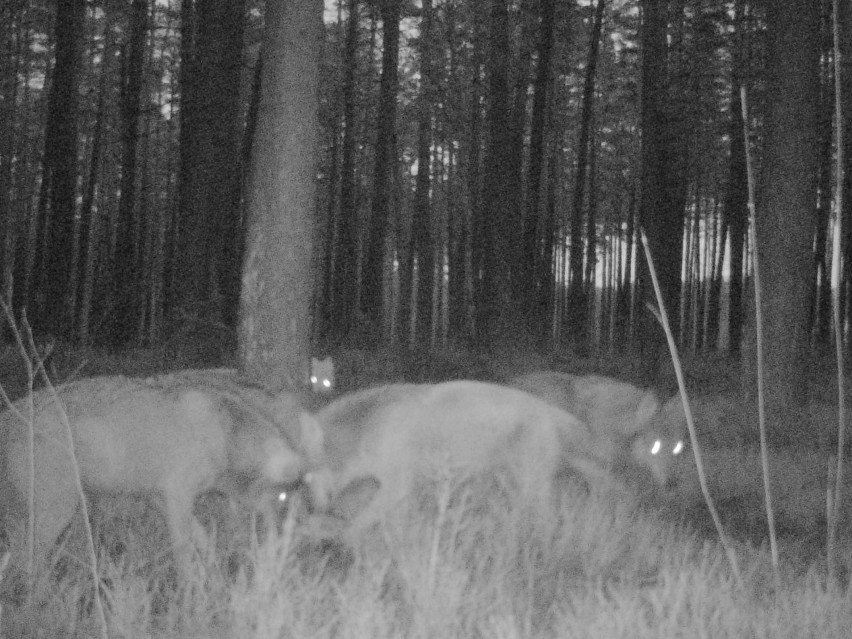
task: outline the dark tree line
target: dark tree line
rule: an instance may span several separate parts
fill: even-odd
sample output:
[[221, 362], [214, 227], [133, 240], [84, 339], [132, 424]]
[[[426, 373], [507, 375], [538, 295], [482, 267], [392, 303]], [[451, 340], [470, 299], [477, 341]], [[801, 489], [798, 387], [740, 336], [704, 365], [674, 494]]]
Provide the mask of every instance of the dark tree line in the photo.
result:
[[[650, 362], [658, 356], [663, 336], [645, 305], [650, 294], [637, 234], [646, 229], [661, 277], [665, 301], [684, 348], [740, 351], [747, 335], [749, 262], [745, 157], [740, 87], [749, 95], [749, 144], [758, 172], [758, 240], [766, 270], [767, 325], [792, 346], [773, 349], [774, 363], [788, 380], [809, 346], [830, 342], [827, 271], [831, 256], [833, 54], [830, 3], [693, 0], [618, 1], [494, 0], [479, 4], [454, 0], [342, 0], [327, 5], [319, 91], [321, 135], [316, 204], [314, 340], [325, 347], [343, 344], [439, 348], [455, 342], [485, 347], [507, 341], [524, 348], [622, 349], [640, 346]], [[237, 327], [247, 226], [246, 206], [259, 186], [248, 179], [250, 165], [271, 143], [270, 133], [259, 134], [264, 78], [260, 52], [265, 3], [206, 0], [172, 1], [4, 2], [0, 24], [4, 53], [0, 62], [0, 194], [4, 288], [16, 314], [25, 309], [35, 329], [74, 341], [118, 345], [156, 343], [192, 324]], [[851, 233], [847, 223], [843, 245], [843, 311], [847, 318]], [[842, 48], [848, 49], [848, 9], [843, 7]], [[284, 136], [300, 122], [280, 121], [274, 131]]]

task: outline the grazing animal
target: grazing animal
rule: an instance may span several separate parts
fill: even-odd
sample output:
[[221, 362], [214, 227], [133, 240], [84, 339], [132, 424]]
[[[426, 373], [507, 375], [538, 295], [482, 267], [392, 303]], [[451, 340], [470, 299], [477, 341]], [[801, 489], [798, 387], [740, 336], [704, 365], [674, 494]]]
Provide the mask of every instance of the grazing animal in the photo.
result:
[[610, 466], [621, 471], [631, 472], [638, 469], [650, 473], [658, 485], [667, 488], [674, 487], [674, 463], [686, 447], [684, 421], [675, 418], [675, 413], [670, 407], [671, 401], [662, 408], [654, 393], [614, 379], [595, 375], [579, 376], [553, 371], [539, 371], [516, 377], [509, 382], [512, 386], [537, 396], [572, 414], [587, 424], [598, 443], [598, 455], [609, 460]]
[[[202, 492], [219, 489], [232, 497], [243, 495], [258, 497], [299, 481], [321, 448], [321, 432], [311, 416], [302, 412], [296, 400], [285, 392], [275, 397], [257, 389], [242, 386], [232, 377], [200, 371], [141, 380], [115, 376], [88, 378], [53, 389], [42, 390], [16, 402], [0, 415], [0, 460], [5, 480], [1, 496], [3, 510], [20, 521], [27, 521], [28, 501], [32, 489], [34, 525], [34, 557], [39, 569], [80, 504], [77, 480], [87, 494], [114, 493], [154, 495], [163, 511], [178, 567], [186, 574], [192, 552], [191, 540], [203, 532], [193, 514], [194, 501]], [[15, 563], [26, 570], [26, 553], [18, 553]], [[30, 425], [34, 435], [31, 458], [29, 434]]]
[[[376, 387], [340, 397], [315, 414], [324, 432], [326, 467], [308, 473], [304, 479], [314, 511], [323, 513], [349, 510], [340, 498], [350, 492], [361, 500], [367, 489], [373, 495], [366, 505], [349, 518], [346, 533], [352, 540], [411, 497], [417, 479], [435, 478], [446, 472], [474, 473], [494, 469], [505, 471], [521, 499], [546, 499], [551, 493], [554, 478], [563, 472], [579, 474], [595, 484], [610, 478], [607, 472], [594, 456], [591, 434], [579, 419], [529, 394], [508, 387], [473, 381], [455, 381], [437, 384], [395, 384]], [[372, 486], [363, 479], [375, 478]], [[357, 490], [348, 488], [359, 482]]]

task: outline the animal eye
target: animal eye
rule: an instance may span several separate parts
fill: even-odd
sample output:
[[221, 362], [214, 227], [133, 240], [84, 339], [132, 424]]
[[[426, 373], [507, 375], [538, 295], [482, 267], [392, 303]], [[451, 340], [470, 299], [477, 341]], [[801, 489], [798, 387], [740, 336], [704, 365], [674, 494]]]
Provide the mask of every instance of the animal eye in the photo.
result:
[[684, 442], [680, 439], [675, 445], [672, 452], [674, 456], [679, 454], [683, 451], [684, 447]]
[[322, 383], [325, 388], [329, 388], [331, 387], [331, 383], [330, 380], [326, 379], [324, 379]]
[[659, 439], [654, 441], [654, 443], [651, 448], [651, 454], [654, 455], [658, 454], [660, 450], [662, 445], [660, 440]]
[[285, 491], [280, 491], [277, 497], [277, 501], [280, 503], [285, 503], [287, 499], [287, 492]]
[[312, 384], [316, 384], [318, 380], [317, 376], [313, 375], [311, 375], [310, 378], [310, 380]]

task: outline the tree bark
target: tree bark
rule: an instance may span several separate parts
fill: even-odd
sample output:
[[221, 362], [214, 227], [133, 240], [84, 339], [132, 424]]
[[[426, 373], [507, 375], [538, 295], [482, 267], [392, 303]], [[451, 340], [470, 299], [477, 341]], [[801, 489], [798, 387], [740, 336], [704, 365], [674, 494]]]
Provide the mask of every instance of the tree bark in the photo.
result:
[[43, 193], [47, 196], [40, 221], [40, 236], [35, 273], [37, 278], [34, 291], [37, 311], [34, 315], [36, 326], [57, 336], [70, 337], [72, 315], [69, 300], [71, 270], [78, 267], [72, 262], [73, 228], [75, 209], [77, 169], [77, 140], [78, 88], [86, 3], [82, 0], [59, 0], [55, 22], [56, 58], [48, 102], [48, 118], [45, 135], [45, 150], [43, 164]]
[[[587, 296], [587, 283], [584, 275], [583, 260], [584, 256], [583, 233], [583, 210], [589, 153], [589, 142], [594, 101], [595, 77], [602, 24], [606, 0], [598, 0], [589, 44], [580, 119], [580, 129], [577, 145], [577, 165], [571, 210], [570, 281], [569, 313], [572, 315], [568, 325], [572, 328], [572, 339], [579, 344], [585, 340], [587, 327], [586, 312], [588, 303]], [[591, 244], [594, 228], [588, 228], [587, 239]]]
[[487, 117], [488, 137], [484, 171], [484, 178], [482, 231], [485, 244], [482, 293], [478, 309], [477, 331], [480, 338], [488, 338], [492, 343], [504, 333], [518, 333], [519, 308], [514, 295], [512, 269], [518, 264], [516, 235], [519, 231], [514, 204], [516, 196], [512, 191], [512, 175], [515, 147], [510, 133], [508, 68], [510, 57], [508, 13], [505, 0], [491, 0], [489, 54], [486, 66], [488, 81], [489, 104]]
[[252, 378], [266, 381], [274, 389], [302, 387], [307, 384], [310, 356], [310, 315], [314, 278], [312, 271], [316, 210], [316, 171], [318, 135], [318, 82], [323, 32], [321, 0], [293, 0], [268, 3], [264, 39], [262, 93], [258, 114], [257, 135], [264, 143], [255, 147], [248, 197], [248, 227], [245, 265], [243, 272], [239, 337], [241, 366]]
[[746, 39], [742, 0], [738, 0], [735, 5], [734, 32], [732, 55], [731, 101], [729, 131], [730, 143], [727, 190], [723, 210], [723, 232], [727, 234], [730, 254], [730, 284], [728, 317], [729, 331], [729, 352], [737, 357], [741, 352], [744, 323], [744, 255], [748, 215], [748, 188], [741, 95], [741, 79], [746, 70], [744, 61]]
[[341, 145], [340, 194], [340, 211], [336, 232], [337, 240], [328, 256], [332, 283], [332, 302], [330, 323], [330, 333], [341, 338], [354, 328], [358, 285], [356, 275], [358, 263], [357, 253], [358, 243], [358, 202], [356, 182], [356, 147], [358, 136], [355, 108], [356, 73], [358, 60], [358, 0], [348, 0], [347, 7], [348, 12], [343, 60], [343, 75], [341, 96], [343, 137]]
[[[852, 7], [842, 1], [839, 5], [839, 17], [841, 57], [841, 110], [843, 119], [844, 141], [844, 175], [842, 187], [843, 191], [842, 197], [843, 209], [840, 213], [842, 221], [842, 234], [841, 251], [842, 257], [840, 299], [841, 325], [845, 325], [849, 317], [850, 286], [852, 286], [852, 137], [849, 133], [852, 129]], [[847, 355], [852, 345], [852, 341], [846, 340]]]
[[813, 281], [811, 285], [811, 299], [808, 324], [812, 327], [816, 344], [822, 348], [830, 346], [831, 306], [830, 265], [828, 261], [829, 229], [832, 201], [832, 180], [834, 169], [833, 152], [834, 80], [834, 67], [829, 62], [833, 45], [832, 36], [831, 3], [824, 3], [821, 14], [821, 28], [820, 75], [817, 124], [818, 155], [817, 160], [817, 202], [815, 220], [815, 228]]
[[[679, 335], [678, 317], [680, 299], [683, 229], [683, 206], [675, 184], [676, 170], [671, 157], [679, 142], [676, 138], [681, 132], [673, 128], [668, 107], [670, 88], [667, 78], [667, 3], [663, 0], [644, 0], [642, 4], [643, 12], [642, 35], [642, 85], [641, 126], [642, 134], [640, 222], [647, 235], [650, 250], [653, 257], [662, 294], [674, 335]], [[637, 328], [640, 332], [647, 375], [656, 375], [665, 340], [663, 332], [651, 314], [642, 307]], [[640, 298], [656, 307], [657, 302], [644, 257], [644, 251], [640, 251]]]
[[[420, 72], [421, 84], [418, 107], [418, 135], [417, 144], [418, 170], [416, 178], [411, 243], [404, 268], [401, 290], [401, 318], [407, 334], [411, 314], [415, 326], [414, 337], [415, 344], [429, 344], [432, 325], [432, 306], [434, 271], [435, 264], [430, 201], [431, 177], [431, 150], [433, 137], [432, 106], [436, 98], [432, 59], [432, 14], [433, 10], [431, 0], [423, 0], [420, 34]], [[414, 260], [417, 264], [416, 277], [417, 298], [411, 306], [412, 283], [415, 279]]]
[[182, 75], [182, 96], [181, 135], [180, 215], [178, 233], [178, 254], [173, 263], [174, 293], [171, 311], [181, 310], [190, 316], [207, 321], [233, 323], [239, 286], [238, 281], [240, 247], [236, 246], [235, 237], [239, 237], [239, 202], [240, 177], [238, 169], [240, 156], [239, 133], [239, 95], [245, 13], [245, 0], [197, 0], [197, 15], [183, 17], [196, 25], [195, 30], [185, 24], [182, 32], [188, 39], [183, 44], [182, 62], [188, 67]]
[[389, 327], [384, 326], [384, 270], [390, 213], [390, 206], [393, 189], [393, 176], [396, 164], [396, 104], [398, 89], [398, 75], [400, 0], [384, 0], [381, 6], [383, 33], [382, 75], [380, 83], [372, 206], [363, 275], [363, 284], [360, 309], [367, 323], [365, 327], [371, 341], [386, 334]]
[[139, 336], [135, 334], [138, 318], [142, 311], [143, 298], [141, 288], [142, 251], [139, 214], [137, 209], [136, 186], [137, 151], [139, 136], [140, 101], [143, 83], [142, 73], [148, 28], [148, 0], [133, 0], [130, 8], [129, 39], [122, 52], [121, 129], [122, 163], [116, 252], [113, 257], [111, 282], [115, 307], [114, 320], [108, 330], [110, 340], [115, 346], [127, 344]]
[[796, 431], [801, 423], [790, 416], [806, 402], [807, 394], [808, 327], [808, 305], [813, 268], [814, 211], [816, 202], [816, 150], [818, 78], [818, 4], [807, 0], [793, 0], [766, 7], [770, 41], [768, 98], [769, 112], [767, 118], [763, 169], [759, 181], [757, 232], [757, 246], [763, 291], [763, 312], [764, 332], [769, 341], [764, 346], [766, 405], [767, 422], [781, 440], [804, 435]]
[[555, 0], [543, 0], [540, 9], [541, 13], [538, 55], [531, 122], [530, 153], [527, 184], [528, 188], [527, 208], [523, 228], [523, 252], [521, 256], [521, 277], [525, 284], [526, 297], [524, 301], [531, 330], [543, 338], [547, 335], [546, 326], [549, 313], [549, 298], [546, 291], [546, 283], [540, 279], [541, 273], [540, 266], [545, 257], [545, 246], [549, 261], [551, 240], [542, 236], [544, 228], [540, 204], [545, 150], [545, 129], [550, 93], [555, 14]]

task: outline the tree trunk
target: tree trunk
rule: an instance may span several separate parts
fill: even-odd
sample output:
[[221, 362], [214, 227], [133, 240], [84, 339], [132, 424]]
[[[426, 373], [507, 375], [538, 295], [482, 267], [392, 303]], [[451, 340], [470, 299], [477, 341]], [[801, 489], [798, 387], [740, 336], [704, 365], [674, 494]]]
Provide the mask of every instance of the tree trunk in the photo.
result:
[[527, 209], [523, 227], [523, 251], [521, 257], [521, 271], [519, 275], [525, 284], [525, 298], [523, 302], [527, 309], [529, 325], [534, 334], [545, 337], [549, 300], [546, 296], [545, 284], [541, 279], [539, 266], [544, 258], [543, 247], [550, 247], [550, 242], [543, 242], [542, 232], [544, 227], [540, 205], [545, 150], [545, 129], [550, 93], [555, 14], [555, 0], [543, 0], [540, 9], [541, 15], [537, 66], [531, 122], [530, 153], [527, 183], [528, 187]]
[[[595, 78], [603, 16], [606, 0], [598, 0], [589, 44], [580, 119], [580, 129], [577, 145], [577, 165], [571, 210], [571, 259], [570, 300], [569, 312], [573, 315], [569, 325], [573, 327], [573, 339], [579, 343], [584, 341], [586, 326], [587, 293], [583, 265], [584, 250], [583, 239], [583, 209], [589, 152], [589, 142], [594, 102]], [[588, 233], [594, 233], [594, 228], [589, 226]], [[592, 242], [592, 236], [587, 234], [588, 242]]]
[[173, 301], [178, 308], [200, 320], [233, 322], [239, 286], [238, 280], [240, 248], [233, 239], [239, 236], [239, 190], [240, 186], [239, 165], [239, 94], [245, 12], [245, 0], [198, 0], [195, 37], [183, 45], [195, 48], [183, 52], [183, 62], [188, 68], [184, 75], [182, 126], [188, 127], [181, 139], [181, 177], [180, 216], [178, 234], [178, 255], [173, 265], [175, 296]]
[[363, 285], [360, 310], [368, 324], [365, 328], [371, 341], [386, 334], [384, 301], [384, 270], [396, 154], [396, 105], [398, 89], [398, 72], [400, 0], [385, 0], [381, 6], [383, 29], [383, 45], [382, 68], [379, 97], [372, 208], [363, 274]]
[[746, 37], [743, 10], [743, 0], [738, 0], [735, 6], [734, 41], [732, 51], [732, 72], [729, 134], [730, 144], [727, 191], [723, 209], [723, 233], [727, 234], [730, 254], [730, 284], [728, 317], [729, 331], [729, 352], [736, 357], [741, 351], [744, 325], [743, 284], [745, 275], [744, 268], [744, 256], [748, 214], [748, 185], [746, 169], [746, 152], [742, 112], [741, 91], [741, 78], [746, 71], [744, 62]]
[[705, 347], [716, 351], [719, 346], [719, 338], [721, 302], [724, 250], [724, 236], [722, 228], [720, 206], [717, 202], [713, 212], [712, 245], [710, 252], [711, 281], [709, 286], [706, 313]]
[[85, 187], [81, 205], [79, 234], [80, 242], [79, 260], [81, 265], [78, 303], [76, 308], [75, 337], [82, 344], [88, 344], [90, 340], [90, 324], [95, 286], [95, 265], [100, 256], [100, 245], [98, 239], [103, 231], [101, 220], [102, 214], [95, 208], [95, 199], [102, 173], [102, 156], [105, 146], [104, 131], [108, 108], [107, 103], [109, 89], [114, 66], [109, 62], [114, 58], [114, 32], [112, 11], [108, 10], [105, 13], [104, 43], [101, 53], [103, 62], [100, 71], [97, 106], [91, 141], [91, 152], [87, 177], [84, 181]]
[[[850, 285], [852, 287], [852, 137], [849, 133], [852, 129], [852, 7], [842, 1], [839, 5], [839, 24], [841, 55], [841, 80], [842, 101], [841, 110], [843, 119], [844, 141], [843, 192], [842, 196], [843, 210], [841, 211], [842, 229], [841, 253], [843, 257], [841, 272], [840, 300], [841, 326], [845, 326], [849, 318]], [[852, 341], [846, 340], [847, 357]]]
[[[457, 156], [459, 165], [453, 185], [453, 192], [458, 194], [457, 203], [451, 208], [449, 225], [448, 258], [449, 265], [448, 298], [448, 315], [449, 333], [452, 338], [468, 341], [471, 336], [470, 312], [472, 296], [472, 252], [471, 232], [478, 207], [478, 178], [474, 181], [473, 174], [478, 175], [479, 151], [481, 147], [478, 132], [479, 128], [480, 66], [477, 53], [479, 49], [475, 33], [471, 37], [471, 50], [469, 64], [472, 75], [469, 90], [465, 92], [470, 106], [461, 101], [461, 112], [470, 112], [470, 118], [461, 120], [470, 124], [469, 130], [462, 125], [463, 131], [460, 136], [463, 146]], [[458, 78], [457, 87], [467, 79], [462, 74], [463, 66], [457, 63], [458, 39], [455, 28], [455, 9], [451, 3], [447, 8], [447, 40], [450, 52], [450, 78]]]
[[485, 206], [484, 173], [484, 114], [481, 105], [485, 100], [485, 88], [481, 80], [485, 64], [482, 58], [487, 58], [487, 49], [479, 32], [475, 27], [473, 35], [472, 65], [470, 82], [468, 142], [467, 147], [467, 180], [471, 215], [469, 236], [473, 305], [472, 337], [482, 336], [485, 330], [482, 309], [486, 297], [485, 282], [486, 257], [489, 253], [488, 217]]
[[320, 55], [324, 32], [322, 23], [323, 5], [320, 0], [292, 0], [286, 3], [274, 2], [267, 4], [261, 103], [258, 114], [257, 135], [264, 143], [255, 147], [248, 197], [248, 229], [241, 304], [239, 335], [241, 365], [252, 378], [269, 381], [272, 388], [297, 388], [307, 384], [310, 352], [310, 315], [314, 276], [312, 272], [316, 206], [316, 167], [318, 136], [318, 84]]
[[[431, 333], [434, 262], [434, 245], [432, 235], [432, 222], [430, 202], [431, 176], [431, 150], [433, 137], [432, 116], [432, 106], [436, 98], [432, 59], [432, 0], [423, 0], [420, 38], [421, 84], [418, 107], [418, 131], [417, 148], [418, 164], [415, 189], [411, 245], [407, 252], [407, 258], [402, 275], [403, 281], [401, 288], [401, 318], [407, 332], [410, 322], [413, 318], [415, 344], [429, 343]], [[415, 278], [415, 259], [416, 263], [417, 298], [411, 306], [412, 283]]]
[[148, 24], [148, 0], [133, 0], [130, 8], [129, 39], [122, 52], [121, 123], [121, 144], [122, 148], [121, 179], [116, 252], [113, 259], [111, 285], [115, 288], [112, 297], [115, 303], [114, 322], [107, 332], [113, 345], [122, 345], [128, 343], [139, 337], [135, 332], [137, 319], [142, 312], [141, 277], [142, 262], [140, 224], [136, 194], [136, 172], [139, 131], [140, 102], [143, 83], [142, 75]]
[[[15, 265], [15, 250], [19, 240], [20, 222], [14, 198], [15, 186], [13, 181], [15, 160], [19, 161], [17, 142], [20, 121], [24, 117], [19, 105], [19, 81], [22, 68], [26, 66], [27, 60], [24, 51], [24, 3], [19, 1], [17, 6], [7, 6], [5, 11], [0, 12], [0, 18], [5, 23], [0, 48], [0, 93], [4, 98], [0, 103], [0, 120], [5, 124], [0, 130], [0, 177], [0, 235], [2, 239], [2, 255], [0, 259], [0, 294], [7, 304], [11, 304], [14, 283], [13, 276]], [[8, 331], [2, 330], [0, 334], [6, 336]]]
[[597, 262], [597, 220], [598, 216], [597, 203], [597, 154], [594, 130], [592, 130], [588, 143], [588, 175], [589, 189], [586, 228], [586, 235], [587, 239], [586, 246], [585, 272], [583, 277], [584, 289], [591, 292], [592, 297], [596, 294], [595, 290], [596, 284], [595, 277]]
[[[642, 138], [640, 222], [647, 235], [662, 294], [674, 335], [679, 335], [678, 314], [680, 299], [683, 229], [683, 204], [680, 191], [674, 181], [676, 170], [671, 157], [680, 142], [676, 138], [681, 132], [673, 127], [668, 107], [670, 88], [667, 79], [667, 3], [662, 0], [644, 0], [642, 4], [643, 12], [642, 35], [642, 88], [641, 121]], [[653, 316], [643, 308], [637, 309], [641, 316], [638, 326], [647, 375], [656, 375], [665, 340], [665, 336]], [[657, 302], [644, 257], [644, 251], [640, 251], [640, 299], [655, 306]]]
[[[636, 277], [636, 266], [633, 259], [634, 252], [636, 249], [634, 241], [636, 236], [635, 228], [637, 203], [636, 188], [632, 187], [627, 196], [627, 204], [623, 215], [625, 228], [624, 234], [625, 252], [625, 259], [620, 277], [620, 287], [616, 307], [617, 345], [631, 344], [634, 332], [633, 317], [634, 294]], [[637, 255], [637, 259], [641, 259], [641, 255]]]
[[812, 248], [814, 228], [817, 152], [815, 144], [818, 85], [818, 5], [808, 0], [794, 0], [766, 7], [770, 41], [768, 99], [769, 111], [766, 124], [764, 163], [759, 182], [757, 245], [763, 292], [763, 313], [764, 333], [771, 341], [764, 345], [766, 404], [767, 422], [780, 438], [789, 439], [804, 434], [795, 432], [801, 423], [791, 415], [806, 402], [808, 338], [807, 322], [813, 257]]
[[[808, 323], [814, 330], [815, 343], [823, 348], [830, 346], [831, 308], [831, 288], [830, 284], [831, 270], [827, 257], [829, 240], [829, 226], [832, 203], [833, 145], [834, 86], [833, 75], [833, 65], [822, 62], [820, 90], [818, 123], [817, 190], [818, 194], [815, 221], [814, 264], [813, 274], [814, 279], [810, 286], [812, 296], [810, 306]], [[831, 47], [831, 39], [822, 38], [824, 44], [821, 56], [827, 61], [827, 53], [825, 46]], [[831, 29], [829, 25], [826, 30], [831, 34]]]
[[71, 281], [71, 270], [78, 267], [72, 261], [73, 227], [75, 211], [77, 168], [77, 143], [78, 85], [84, 29], [85, 7], [83, 0], [59, 0], [55, 22], [56, 60], [48, 101], [48, 118], [45, 135], [45, 150], [43, 164], [43, 192], [46, 196], [47, 207], [42, 207], [44, 214], [41, 218], [39, 243], [41, 251], [37, 256], [36, 277], [36, 326], [57, 336], [69, 337], [71, 328], [71, 310], [69, 306], [69, 285]]
[[514, 297], [512, 270], [518, 263], [516, 234], [519, 229], [515, 215], [516, 211], [513, 205], [516, 195], [512, 190], [513, 155], [516, 150], [510, 133], [508, 68], [510, 57], [508, 15], [506, 0], [491, 0], [489, 55], [486, 65], [489, 86], [488, 129], [488, 145], [484, 169], [483, 218], [485, 242], [482, 296], [478, 310], [477, 332], [480, 338], [490, 338], [492, 344], [501, 333], [518, 333], [519, 307]]
[[340, 180], [341, 184], [339, 224], [335, 232], [338, 239], [329, 255], [331, 272], [333, 305], [331, 311], [330, 332], [340, 338], [354, 328], [356, 315], [357, 281], [356, 274], [358, 266], [358, 203], [355, 168], [358, 135], [355, 108], [356, 73], [358, 60], [358, 0], [349, 0], [345, 43], [342, 63], [343, 75], [341, 95], [343, 136], [342, 140]]

